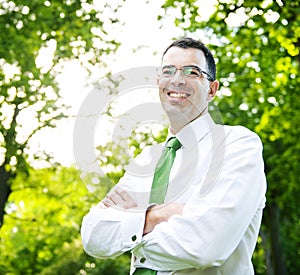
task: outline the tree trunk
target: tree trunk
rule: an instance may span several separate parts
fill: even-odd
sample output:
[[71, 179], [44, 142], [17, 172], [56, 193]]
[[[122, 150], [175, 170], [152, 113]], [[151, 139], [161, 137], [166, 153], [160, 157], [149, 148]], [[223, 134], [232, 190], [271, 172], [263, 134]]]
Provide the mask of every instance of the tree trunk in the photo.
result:
[[262, 239], [262, 243], [265, 253], [265, 261], [267, 269], [266, 271], [266, 275], [274, 275], [274, 273], [272, 261], [272, 252], [270, 246], [270, 233], [269, 233], [267, 228], [263, 227], [262, 227], [260, 231], [260, 234]]
[[274, 273], [274, 275], [287, 275], [287, 272], [284, 257], [283, 249], [281, 240], [280, 227], [280, 210], [277, 204], [274, 203], [267, 206], [268, 219], [267, 220], [268, 228], [270, 235], [270, 242], [272, 258], [272, 262]]
[[0, 228], [2, 227], [4, 218], [5, 210], [5, 205], [11, 192], [11, 190], [10, 186], [8, 182], [10, 177], [8, 172], [5, 169], [4, 165], [3, 165], [1, 166], [0, 167]]

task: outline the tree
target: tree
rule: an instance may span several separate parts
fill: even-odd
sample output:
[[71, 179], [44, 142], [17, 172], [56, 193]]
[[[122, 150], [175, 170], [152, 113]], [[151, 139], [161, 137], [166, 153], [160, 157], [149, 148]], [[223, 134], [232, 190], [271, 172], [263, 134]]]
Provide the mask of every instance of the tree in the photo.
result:
[[[115, 169], [109, 172], [102, 178], [98, 178], [99, 182], [96, 192], [90, 193], [80, 177], [78, 169], [55, 166], [50, 168], [38, 169], [29, 168], [27, 177], [19, 173], [13, 181], [13, 191], [8, 201], [4, 224], [0, 230], [1, 235], [0, 242], [0, 274], [41, 274], [45, 275], [68, 274], [109, 274], [124, 275], [129, 274], [130, 262], [130, 253], [126, 253], [116, 259], [102, 260], [91, 257], [84, 253], [79, 234], [82, 217], [87, 213], [92, 205], [96, 205], [107, 192], [119, 179], [124, 171], [120, 164], [128, 162], [128, 157], [124, 152], [124, 146], [111, 146], [109, 142], [106, 147], [99, 146], [99, 161], [102, 168], [113, 165]], [[166, 131], [153, 135], [149, 129], [136, 132], [140, 138], [130, 137], [129, 146], [136, 155], [145, 145], [163, 141], [166, 136]], [[108, 151], [112, 152], [111, 157], [105, 156]]]
[[[296, 126], [299, 121], [299, 91], [300, 33], [300, 6], [299, 1], [248, 1], [220, 0], [216, 2], [215, 10], [207, 21], [201, 17], [200, 13], [202, 6], [196, 1], [181, 1], [167, 0], [163, 6], [164, 9], [177, 9], [175, 20], [176, 24], [188, 34], [206, 40], [210, 45], [217, 58], [218, 78], [221, 84], [219, 98], [216, 102], [223, 115], [224, 123], [244, 125], [255, 131], [261, 136], [264, 146], [264, 154], [268, 184], [267, 201], [259, 243], [255, 255], [257, 274], [298, 274], [300, 269], [298, 258], [300, 241], [299, 233], [299, 182], [297, 178], [299, 163], [300, 148], [297, 138], [300, 133]], [[261, 257], [265, 257], [262, 262]]]
[[[119, 165], [124, 162], [124, 148], [116, 148], [110, 143], [103, 147], [99, 146], [99, 163], [117, 168], [117, 172], [108, 174], [96, 197], [89, 194], [73, 169], [61, 169], [46, 156], [41, 156], [54, 164], [52, 168], [34, 171], [28, 164], [28, 149], [31, 138], [43, 127], [52, 127], [66, 114], [55, 79], [64, 61], [76, 58], [89, 69], [97, 64], [104, 68], [102, 56], [114, 51], [118, 46], [117, 41], [107, 36], [107, 27], [118, 23], [113, 13], [118, 7], [118, 1], [111, 2], [111, 6], [102, 0], [102, 6], [93, 6], [91, 1], [37, 1], [15, 1], [0, 2], [0, 85], [0, 227], [3, 219], [5, 203], [7, 212], [1, 231], [0, 248], [0, 273], [26, 274], [77, 274], [81, 271], [90, 274], [128, 274], [129, 255], [115, 261], [101, 261], [90, 257], [82, 252], [78, 231], [81, 219], [93, 202], [98, 202], [102, 193], [119, 179], [123, 172]], [[251, 1], [217, 0], [215, 11], [207, 20], [200, 16], [201, 1], [187, 0], [183, 1], [167, 0], [163, 6], [167, 14], [173, 14], [173, 9], [177, 9], [175, 23], [188, 34], [206, 40], [217, 57], [218, 76], [221, 86], [219, 97], [212, 107], [221, 109], [225, 123], [244, 125], [260, 134], [264, 145], [264, 153], [268, 183], [267, 203], [261, 232], [253, 259], [255, 264], [256, 274], [298, 274], [300, 269], [299, 254], [300, 239], [299, 232], [299, 191], [298, 174], [300, 146], [297, 139], [300, 130], [296, 126], [299, 121], [299, 98], [297, 91], [299, 84], [299, 19], [300, 13], [298, 1]], [[165, 136], [165, 132], [152, 140], [147, 131], [141, 135], [141, 139], [136, 142], [130, 139], [129, 146], [135, 156], [147, 142], [159, 141]], [[52, 50], [49, 67], [37, 62], [43, 48]], [[160, 20], [168, 20], [163, 15]]]
[[88, 256], [83, 250], [79, 232], [82, 218], [88, 211], [90, 206], [98, 202], [99, 198], [89, 193], [75, 168], [52, 167], [41, 169], [28, 169], [29, 175], [25, 180], [24, 175], [18, 174], [13, 182], [13, 191], [9, 199], [4, 223], [1, 229], [0, 250], [0, 274], [79, 274], [83, 272], [87, 274], [117, 274], [124, 275], [129, 273], [130, 256], [127, 254], [117, 260], [101, 260]]
[[[28, 174], [29, 167], [27, 158], [30, 139], [42, 128], [55, 126], [57, 121], [65, 117], [66, 113], [66, 106], [62, 103], [57, 83], [55, 78], [64, 61], [75, 58], [88, 67], [95, 66], [105, 67], [105, 63], [101, 60], [101, 56], [112, 52], [118, 47], [118, 43], [113, 39], [108, 38], [105, 28], [110, 24], [117, 24], [117, 18], [114, 18], [113, 11], [119, 7], [115, 5], [111, 6], [105, 2], [99, 6], [92, 5], [93, 1], [41, 1], [37, 0], [29, 1], [13, 0], [15, 1], [0, 1], [0, 23], [1, 29], [0, 46], [0, 81], [1, 87], [0, 104], [0, 227], [2, 226], [5, 204], [12, 190], [11, 185], [13, 179], [19, 174]], [[38, 62], [41, 50], [46, 48], [50, 53], [49, 65]], [[45, 160], [50, 161], [48, 156], [44, 156]], [[102, 15], [106, 20], [101, 20]]]

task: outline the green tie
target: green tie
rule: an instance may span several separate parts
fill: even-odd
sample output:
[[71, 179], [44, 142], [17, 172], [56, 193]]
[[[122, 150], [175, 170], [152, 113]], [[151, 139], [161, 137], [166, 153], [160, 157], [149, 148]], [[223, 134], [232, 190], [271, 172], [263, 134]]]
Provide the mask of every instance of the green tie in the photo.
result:
[[182, 146], [176, 137], [171, 137], [167, 143], [166, 147], [161, 156], [157, 164], [152, 184], [151, 193], [149, 203], [156, 203], [160, 204], [164, 203], [166, 193], [169, 181], [169, 177], [172, 166], [176, 155], [176, 151]]
[[158, 272], [157, 271], [149, 269], [143, 268], [138, 268], [134, 271], [133, 275], [154, 275]]
[[[166, 194], [169, 181], [169, 177], [172, 166], [176, 155], [176, 151], [182, 146], [178, 139], [172, 136], [167, 143], [166, 147], [161, 156], [157, 164], [152, 184], [151, 192], [150, 196], [149, 203], [156, 203], [160, 204], [164, 203], [165, 196]], [[149, 269], [143, 268], [137, 268], [134, 273], [134, 275], [156, 275], [157, 271]]]

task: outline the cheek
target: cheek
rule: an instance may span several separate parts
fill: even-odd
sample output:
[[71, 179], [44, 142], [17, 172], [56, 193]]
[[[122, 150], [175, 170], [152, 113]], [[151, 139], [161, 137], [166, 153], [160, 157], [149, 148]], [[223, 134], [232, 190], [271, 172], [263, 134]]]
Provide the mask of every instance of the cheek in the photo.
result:
[[202, 84], [198, 86], [198, 90], [201, 95], [202, 99], [204, 100], [204, 99], [208, 100], [210, 97], [210, 92], [209, 94], [210, 89], [209, 84], [208, 85], [205, 81], [205, 83], [200, 83]]
[[158, 91], [160, 99], [162, 99], [164, 94], [164, 91], [162, 87], [161, 88], [160, 86]]
[[199, 107], [202, 106], [202, 107], [207, 105], [209, 101], [209, 97], [207, 92], [201, 91], [197, 91], [194, 95], [192, 99], [191, 97], [191, 101], [192, 101], [194, 105]]
[[162, 83], [164, 82], [159, 79], [161, 78], [157, 78], [157, 83], [159, 90], [163, 87], [164, 84]]
[[200, 99], [203, 100], [207, 100], [209, 97], [209, 85], [207, 85], [204, 83], [199, 83], [197, 86], [193, 87], [195, 92], [195, 96]]

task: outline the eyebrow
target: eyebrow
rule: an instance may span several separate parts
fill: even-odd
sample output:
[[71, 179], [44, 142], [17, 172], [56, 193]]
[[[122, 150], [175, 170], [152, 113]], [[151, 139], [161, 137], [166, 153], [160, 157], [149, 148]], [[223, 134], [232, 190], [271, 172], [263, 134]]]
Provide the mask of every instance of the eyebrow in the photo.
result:
[[[200, 67], [201, 66], [195, 65], [184, 65], [186, 66], [182, 66], [181, 68], [188, 67], [196, 68], [202, 70]], [[178, 68], [174, 65], [164, 65], [162, 66], [163, 68], [168, 67], [173, 67]]]

